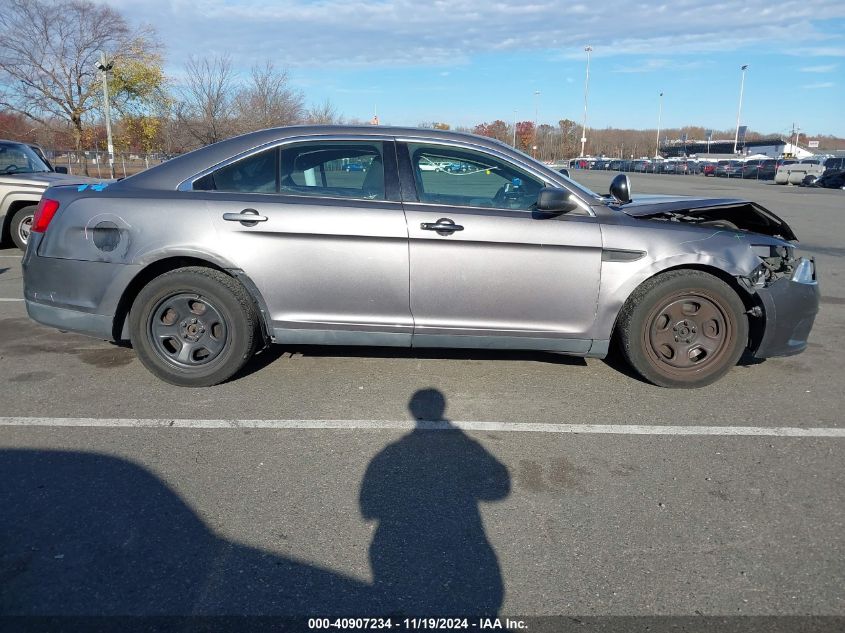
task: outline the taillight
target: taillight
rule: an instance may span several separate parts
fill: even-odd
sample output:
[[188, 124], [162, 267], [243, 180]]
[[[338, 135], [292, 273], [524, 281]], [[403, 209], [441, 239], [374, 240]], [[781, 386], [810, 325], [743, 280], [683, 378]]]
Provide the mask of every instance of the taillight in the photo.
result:
[[58, 201], [50, 199], [42, 198], [39, 203], [35, 212], [31, 231], [41, 233], [45, 232], [54, 216], [60, 205]]

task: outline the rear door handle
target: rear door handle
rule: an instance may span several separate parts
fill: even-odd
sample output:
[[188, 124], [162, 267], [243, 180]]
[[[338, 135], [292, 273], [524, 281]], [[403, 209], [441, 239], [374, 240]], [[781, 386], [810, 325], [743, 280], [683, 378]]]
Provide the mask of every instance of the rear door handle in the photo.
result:
[[245, 209], [239, 213], [224, 213], [222, 217], [226, 221], [240, 222], [246, 226], [253, 226], [260, 222], [264, 222], [268, 220], [268, 218], [259, 214], [255, 209]]
[[436, 232], [441, 235], [448, 235], [456, 231], [460, 231], [465, 230], [463, 226], [455, 224], [454, 221], [448, 218], [441, 218], [433, 223], [421, 223], [419, 227], [423, 230], [437, 231]]

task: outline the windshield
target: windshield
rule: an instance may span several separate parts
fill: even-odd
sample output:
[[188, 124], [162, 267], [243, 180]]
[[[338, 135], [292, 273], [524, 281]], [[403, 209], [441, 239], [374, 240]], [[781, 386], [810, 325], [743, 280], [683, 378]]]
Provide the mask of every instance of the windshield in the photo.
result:
[[28, 173], [35, 173], [50, 172], [51, 170], [32, 148], [24, 144], [14, 143], [0, 143], [0, 174], [4, 175]]

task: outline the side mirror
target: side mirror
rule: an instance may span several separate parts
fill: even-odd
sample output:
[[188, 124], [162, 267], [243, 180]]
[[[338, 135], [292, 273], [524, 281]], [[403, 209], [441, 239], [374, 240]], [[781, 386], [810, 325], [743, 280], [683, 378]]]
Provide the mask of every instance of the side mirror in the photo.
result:
[[570, 174], [569, 169], [565, 168], [562, 168], [558, 170], [561, 174], [568, 178], [570, 178]]
[[622, 204], [625, 204], [631, 201], [631, 194], [632, 192], [630, 180], [627, 174], [618, 174], [611, 182], [609, 191], [611, 196], [618, 202]]
[[561, 188], [545, 187], [540, 190], [535, 208], [537, 214], [541, 217], [552, 217], [572, 211], [578, 207], [577, 203], [574, 201], [570, 192]]
[[67, 174], [69, 169], [65, 166], [56, 166], [54, 170], [56, 173]]

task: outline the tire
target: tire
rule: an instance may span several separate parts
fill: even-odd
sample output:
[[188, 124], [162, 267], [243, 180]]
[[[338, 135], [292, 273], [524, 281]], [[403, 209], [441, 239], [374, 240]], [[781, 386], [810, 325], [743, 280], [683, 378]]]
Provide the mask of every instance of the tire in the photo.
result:
[[133, 302], [129, 317], [130, 339], [139, 359], [148, 370], [163, 381], [179, 386], [204, 387], [221, 383], [234, 376], [253, 355], [261, 339], [261, 333], [257, 311], [251, 298], [241, 284], [231, 277], [216, 270], [200, 267], [185, 267], [158, 276], [143, 287]]
[[737, 293], [725, 282], [707, 273], [691, 270], [678, 270], [661, 274], [645, 282], [629, 297], [619, 317], [618, 331], [621, 348], [628, 362], [643, 378], [656, 385], [669, 388], [699, 388], [715, 382], [735, 366], [747, 345], [749, 328], [744, 305]]
[[20, 208], [13, 216], [9, 226], [11, 238], [14, 244], [21, 250], [26, 250], [26, 246], [37, 205], [31, 205]]

